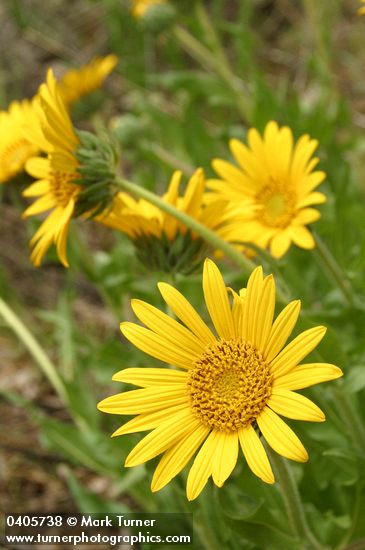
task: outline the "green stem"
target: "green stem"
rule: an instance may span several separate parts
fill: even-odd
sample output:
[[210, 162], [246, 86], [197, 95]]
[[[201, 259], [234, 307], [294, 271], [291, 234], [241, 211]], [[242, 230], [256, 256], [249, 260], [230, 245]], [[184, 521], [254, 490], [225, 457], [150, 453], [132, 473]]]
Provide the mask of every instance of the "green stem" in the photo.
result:
[[268, 450], [280, 488], [283, 498], [289, 521], [293, 531], [298, 537], [307, 542], [305, 547], [309, 550], [323, 550], [322, 546], [317, 540], [311, 530], [307, 522], [298, 490], [286, 460], [274, 452], [269, 449]]
[[316, 62], [322, 79], [329, 89], [333, 89], [333, 71], [331, 65], [331, 56], [324, 32], [323, 20], [330, 15], [332, 15], [334, 6], [331, 9], [331, 13], [324, 13], [325, 6], [317, 0], [305, 0], [303, 1], [308, 21], [308, 29], [313, 38], [313, 58]]
[[140, 198], [144, 199], [153, 204], [161, 210], [172, 216], [183, 224], [192, 231], [196, 233], [214, 249], [222, 251], [225, 255], [231, 259], [244, 271], [246, 275], [249, 275], [255, 267], [255, 264], [232, 246], [221, 238], [216, 233], [187, 214], [148, 190], [122, 178], [116, 177], [115, 183], [121, 188]]
[[361, 517], [360, 514], [362, 494], [364, 485], [358, 482], [355, 487], [356, 494], [353, 509], [351, 516], [351, 526], [346, 532], [343, 538], [335, 548], [334, 550], [354, 550], [357, 548], [356, 545], [362, 542], [364, 544], [363, 548], [365, 548], [365, 539], [360, 540], [352, 543], [348, 543], [352, 536]]
[[213, 24], [203, 1], [201, 1], [196, 4], [196, 13], [205, 35], [209, 41], [215, 58], [218, 62], [216, 68], [219, 75], [227, 85], [235, 96], [238, 108], [242, 116], [245, 121], [250, 121], [252, 108], [247, 92], [245, 89], [242, 81], [236, 77], [232, 70], [224, 49], [222, 45], [218, 34]]
[[342, 293], [346, 301], [351, 308], [355, 307], [355, 302], [350, 282], [348, 280], [345, 274], [330, 251], [322, 240], [318, 235], [314, 234], [314, 236], [316, 243], [316, 247], [313, 251], [314, 254], [323, 266], [326, 272], [336, 284]]
[[232, 71], [229, 65], [223, 50], [208, 17], [204, 17], [203, 7], [201, 7], [202, 21], [209, 31], [210, 37], [215, 36], [214, 42], [215, 46], [213, 53], [207, 48], [186, 29], [177, 25], [174, 30], [175, 37], [180, 43], [183, 48], [198, 62], [205, 68], [219, 76], [235, 96], [237, 107], [244, 122], [250, 123], [251, 117], [251, 108], [249, 104], [248, 97], [242, 82]]
[[355, 448], [357, 448], [362, 455], [365, 455], [365, 431], [362, 420], [356, 412], [352, 399], [342, 387], [338, 385], [337, 387], [332, 387], [332, 396], [335, 403], [343, 418], [349, 433], [352, 438]]
[[40, 345], [28, 329], [10, 307], [6, 304], [4, 300], [0, 298], [0, 314], [8, 325], [18, 337], [36, 361], [43, 372], [63, 402], [67, 404], [68, 402], [68, 397], [66, 389], [62, 380], [59, 375], [55, 366], [50, 360]]

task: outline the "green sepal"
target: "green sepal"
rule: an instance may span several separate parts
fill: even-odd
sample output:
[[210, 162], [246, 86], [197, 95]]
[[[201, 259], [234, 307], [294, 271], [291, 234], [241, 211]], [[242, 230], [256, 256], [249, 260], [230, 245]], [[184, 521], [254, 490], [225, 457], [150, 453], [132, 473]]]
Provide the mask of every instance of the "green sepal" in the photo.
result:
[[78, 170], [80, 176], [76, 182], [82, 189], [78, 195], [75, 210], [75, 217], [84, 216], [89, 218], [93, 218], [108, 208], [112, 203], [117, 190], [115, 186], [115, 173], [119, 158], [119, 154], [118, 147], [115, 140], [105, 133], [105, 134], [98, 136], [89, 132], [82, 131], [78, 131], [77, 134], [80, 140], [80, 145], [76, 152], [76, 157], [80, 163]]
[[185, 275], [190, 274], [197, 270], [203, 259], [207, 254], [208, 246], [201, 238], [192, 238], [190, 230], [184, 234], [178, 233], [171, 242], [163, 232], [160, 237], [141, 235], [133, 240], [137, 257], [144, 266], [153, 271], [159, 271], [169, 273], [179, 273]]

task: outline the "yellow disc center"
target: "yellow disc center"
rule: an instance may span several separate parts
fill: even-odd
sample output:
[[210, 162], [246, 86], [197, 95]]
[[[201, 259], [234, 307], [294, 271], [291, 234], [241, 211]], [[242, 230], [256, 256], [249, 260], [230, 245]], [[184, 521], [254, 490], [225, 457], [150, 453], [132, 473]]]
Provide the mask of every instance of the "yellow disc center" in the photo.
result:
[[273, 218], [277, 218], [285, 213], [287, 208], [287, 204], [285, 199], [282, 195], [278, 194], [274, 194], [266, 201], [265, 208], [268, 215]]
[[208, 346], [205, 351], [195, 362], [188, 374], [188, 390], [192, 409], [195, 415], [205, 424], [216, 429], [232, 431], [251, 424], [264, 408], [271, 394], [272, 378], [269, 367], [265, 362], [261, 354], [250, 342], [246, 342], [241, 339], [234, 339], [230, 340], [222, 340]]
[[57, 171], [52, 172], [51, 187], [52, 193], [55, 199], [58, 206], [66, 207], [70, 200], [81, 188], [73, 182], [79, 177], [75, 174], [65, 172]]
[[256, 201], [261, 207], [258, 214], [261, 222], [270, 227], [278, 227], [283, 228], [289, 225], [295, 213], [296, 197], [295, 193], [288, 186], [284, 186], [273, 180], [272, 180], [260, 190], [256, 197]]

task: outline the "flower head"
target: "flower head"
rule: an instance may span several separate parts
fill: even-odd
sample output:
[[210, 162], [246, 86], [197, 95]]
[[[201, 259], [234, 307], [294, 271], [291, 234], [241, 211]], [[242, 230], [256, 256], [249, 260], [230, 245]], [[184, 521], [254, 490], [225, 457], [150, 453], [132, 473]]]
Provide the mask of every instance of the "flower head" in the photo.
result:
[[360, 0], [360, 2], [364, 4], [364, 6], [360, 7], [358, 10], [358, 15], [365, 15], [365, 4], [365, 0]]
[[0, 111], [0, 183], [5, 183], [24, 170], [24, 166], [27, 160], [38, 152], [37, 146], [25, 138], [24, 134], [23, 127], [32, 122], [34, 116], [33, 107], [33, 102], [26, 100], [19, 102], [14, 100], [10, 105], [7, 111]]
[[320, 160], [312, 156], [318, 143], [307, 135], [303, 135], [294, 146], [292, 131], [287, 127], [280, 127], [273, 121], [268, 123], [262, 137], [256, 129], [250, 129], [248, 133], [248, 147], [236, 139], [230, 140], [230, 149], [239, 167], [220, 159], [215, 159], [212, 164], [221, 179], [211, 180], [208, 184], [217, 196], [238, 205], [244, 201], [245, 205], [250, 201], [252, 209], [252, 219], [243, 224], [238, 230], [237, 238], [243, 232], [247, 240], [263, 248], [269, 247], [271, 254], [275, 257], [281, 257], [286, 253], [292, 242], [301, 248], [310, 249], [316, 245], [307, 225], [319, 219], [320, 213], [311, 206], [325, 202], [326, 196], [314, 190], [325, 178], [324, 172], [313, 170]]
[[150, 8], [152, 6], [156, 5], [160, 5], [166, 3], [166, 0], [132, 0], [132, 15], [136, 18], [138, 19], [143, 18], [146, 13]]
[[[200, 262], [208, 246], [198, 234], [190, 230], [181, 222], [144, 199], [135, 200], [130, 195], [121, 192], [116, 196], [112, 210], [105, 215], [100, 217], [99, 221], [112, 228], [124, 232], [134, 243], [137, 255], [144, 265], [150, 268], [168, 272], [172, 271], [189, 272]], [[163, 195], [162, 200], [198, 221], [203, 225], [215, 231], [225, 239], [229, 240], [230, 233], [242, 219], [242, 214], [236, 216], [234, 210], [221, 200], [210, 201], [206, 189], [206, 180], [202, 169], [197, 169], [188, 182], [184, 192], [180, 192], [182, 175], [181, 171], [175, 171], [170, 181], [167, 192]]]
[[38, 180], [27, 188], [24, 192], [25, 197], [40, 197], [24, 212], [23, 217], [35, 215], [51, 210], [51, 212], [32, 238], [30, 243], [33, 249], [31, 259], [35, 266], [39, 266], [45, 254], [52, 243], [56, 244], [58, 256], [64, 265], [68, 266], [66, 251], [66, 243], [69, 224], [74, 212], [76, 198], [81, 189], [76, 182], [79, 177], [78, 168], [79, 164], [74, 154], [79, 144], [79, 140], [74, 131], [70, 117], [66, 109], [51, 69], [47, 76], [47, 83], [40, 86], [37, 106], [38, 124], [34, 124], [27, 129], [30, 141], [36, 144], [40, 150], [46, 153], [47, 157], [36, 157], [27, 161], [26, 166], [27, 172]]
[[29, 159], [26, 164], [26, 171], [38, 180], [27, 188], [23, 194], [27, 197], [40, 197], [22, 215], [26, 217], [51, 211], [32, 238], [30, 243], [33, 249], [30, 260], [38, 267], [52, 242], [56, 245], [58, 255], [63, 265], [68, 266], [66, 248], [67, 236], [70, 222], [73, 216], [86, 215], [90, 216], [104, 209], [113, 192], [111, 188], [113, 181], [112, 167], [116, 162], [116, 154], [111, 145], [86, 132], [76, 133], [56, 81], [51, 70], [47, 74], [47, 83], [41, 85], [35, 107], [38, 121], [27, 129], [26, 134], [28, 139], [47, 155], [46, 157], [37, 157]]
[[210, 260], [205, 261], [203, 276], [203, 288], [206, 304], [216, 332], [216, 336], [185, 298], [173, 287], [164, 283], [159, 283], [159, 289], [168, 306], [181, 323], [143, 301], [133, 299], [132, 307], [137, 317], [147, 328], [129, 322], [121, 323], [121, 331], [126, 338], [144, 352], [177, 368], [130, 368], [118, 372], [112, 379], [141, 387], [140, 389], [124, 392], [105, 399], [98, 405], [99, 409], [110, 414], [138, 415], [116, 431], [114, 435], [153, 430], [139, 442], [126, 459], [126, 467], [136, 466], [162, 454], [152, 480], [152, 491], [160, 490], [178, 474], [197, 452], [187, 479], [187, 496], [190, 501], [198, 496], [211, 475], [216, 486], [222, 486], [235, 467], [240, 446], [250, 469], [265, 482], [274, 483], [274, 476], [261, 437], [280, 455], [304, 463], [308, 458], [307, 452], [294, 432], [279, 416], [300, 420], [319, 422], [325, 421], [324, 413], [311, 401], [295, 391], [318, 383], [341, 377], [342, 373], [338, 367], [324, 363], [302, 363], [303, 359], [318, 345], [327, 330], [322, 325], [300, 333], [291, 343], [286, 344], [299, 315], [300, 301], [294, 301], [284, 308], [274, 321], [275, 299], [275, 284], [272, 276], [263, 277], [262, 267], [256, 268], [250, 276], [247, 287], [238, 294], [233, 292], [233, 303], [228, 299], [230, 294], [216, 265]]
[[78, 69], [72, 69], [68, 70], [59, 82], [59, 90], [63, 100], [67, 105], [73, 103], [82, 97], [92, 92], [101, 86], [103, 82], [118, 63], [118, 59], [116, 55], [110, 54], [105, 57], [97, 57], [87, 64]]

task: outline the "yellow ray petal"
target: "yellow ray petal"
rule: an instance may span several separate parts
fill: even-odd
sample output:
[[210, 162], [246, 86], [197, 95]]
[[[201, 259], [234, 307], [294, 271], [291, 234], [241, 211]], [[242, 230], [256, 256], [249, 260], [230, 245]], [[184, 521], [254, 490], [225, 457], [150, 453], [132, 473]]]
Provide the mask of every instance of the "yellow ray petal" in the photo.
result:
[[244, 298], [237, 294], [232, 288], [227, 288], [228, 292], [230, 292], [232, 296], [233, 300], [232, 309], [232, 316], [235, 329], [235, 337], [242, 337], [242, 324], [244, 316]]
[[22, 193], [23, 196], [28, 197], [38, 196], [46, 194], [49, 191], [50, 185], [48, 180], [38, 180], [25, 189]]
[[286, 253], [290, 246], [291, 241], [290, 234], [288, 230], [284, 230], [279, 233], [275, 236], [273, 238], [270, 245], [270, 249], [271, 253], [274, 258], [280, 258]]
[[23, 212], [22, 217], [26, 217], [36, 215], [42, 213], [51, 209], [56, 206], [56, 202], [54, 197], [50, 194], [46, 194], [37, 200]]
[[26, 171], [32, 176], [36, 178], [44, 179], [48, 179], [50, 174], [51, 168], [49, 159], [41, 157], [33, 157], [26, 162]]
[[303, 208], [311, 205], [320, 204], [326, 202], [327, 198], [323, 193], [317, 192], [313, 192], [299, 200], [297, 206], [299, 208]]
[[248, 465], [252, 472], [265, 482], [271, 484], [275, 482], [274, 475], [264, 447], [253, 427], [251, 425], [247, 427], [239, 429], [238, 432], [240, 444]]
[[341, 369], [334, 365], [325, 363], [312, 363], [310, 364], [304, 364], [296, 367], [282, 376], [275, 378], [273, 387], [276, 388], [295, 390], [305, 388], [323, 382], [339, 378], [344, 375]]
[[256, 316], [257, 320], [256, 333], [256, 340], [258, 349], [263, 350], [267, 343], [270, 333], [272, 327], [275, 309], [275, 282], [273, 276], [271, 275], [266, 277], [263, 284], [261, 299], [258, 304], [258, 310]]
[[202, 424], [200, 424], [195, 430], [164, 453], [154, 473], [151, 485], [152, 492], [158, 491], [171, 481], [184, 467], [188, 462], [209, 433], [210, 429]]
[[35, 267], [39, 267], [45, 255], [52, 243], [53, 239], [53, 233], [48, 233], [40, 237], [38, 241], [35, 245], [32, 251], [30, 258], [32, 262]]
[[305, 357], [317, 346], [324, 336], [326, 332], [326, 327], [318, 326], [305, 331], [300, 334], [281, 351], [271, 363], [271, 368], [275, 378], [278, 376], [282, 376], [300, 363], [304, 357]]
[[260, 188], [259, 181], [264, 181], [266, 174], [265, 169], [249, 148], [237, 139], [230, 139], [229, 146], [233, 155], [240, 166], [250, 177], [249, 178], [245, 178], [244, 185], [242, 185], [242, 191], [250, 190], [252, 192], [256, 192]]
[[244, 174], [237, 168], [228, 162], [220, 159], [215, 159], [212, 161], [212, 165], [215, 171], [223, 180], [227, 180], [228, 182], [232, 182], [237, 188], [244, 187], [242, 184], [245, 180]]
[[216, 438], [215, 443], [216, 448], [215, 449], [212, 461], [212, 475], [214, 483], [219, 487], [221, 487], [232, 472], [236, 465], [238, 454], [238, 435], [236, 431], [231, 432], [219, 431]]
[[186, 372], [177, 371], [165, 368], [129, 368], [122, 370], [113, 375], [112, 380], [122, 382], [133, 384], [137, 386], [144, 387], [167, 385], [179, 383], [180, 384], [186, 382], [187, 378]]
[[[69, 220], [61, 226], [59, 231], [57, 231], [57, 235], [55, 237], [56, 246], [58, 258], [59, 258], [64, 267], [70, 267], [67, 258], [67, 238], [69, 226], [70, 218]], [[72, 209], [73, 211], [73, 206]]]
[[134, 448], [128, 456], [125, 462], [125, 467], [132, 467], [141, 464], [162, 453], [179, 440], [183, 438], [189, 433], [193, 432], [199, 425], [200, 421], [193, 416], [190, 406], [183, 410], [175, 414], [142, 439]]
[[75, 205], [75, 201], [72, 197], [64, 209], [62, 214], [59, 220], [59, 226], [55, 234], [55, 241], [57, 249], [57, 253], [60, 260], [65, 267], [70, 267], [67, 258], [67, 238], [69, 226], [74, 210]]
[[288, 231], [291, 238], [296, 245], [307, 250], [315, 248], [315, 241], [310, 231], [306, 227], [302, 226], [292, 226]]
[[191, 350], [195, 354], [200, 355], [204, 350], [205, 346], [198, 338], [182, 325], [155, 307], [143, 301], [135, 299], [131, 301], [132, 308], [135, 314], [142, 323], [165, 339], [170, 343], [170, 346], [176, 346]]
[[188, 301], [180, 292], [170, 285], [166, 283], [161, 282], [157, 284], [163, 298], [172, 311], [205, 345], [216, 341], [216, 338], [207, 326], [193, 307]]
[[247, 289], [245, 297], [244, 316], [242, 322], [242, 336], [244, 340], [252, 342], [255, 346], [256, 342], [256, 328], [255, 324], [257, 309], [257, 304], [261, 296], [263, 284], [263, 271], [261, 266], [257, 266], [250, 276], [247, 285]]
[[111, 414], [124, 414], [122, 415], [147, 413], [187, 402], [186, 389], [186, 383], [182, 384], [176, 384], [164, 387], [152, 387], [134, 390], [118, 394], [108, 397], [100, 402], [97, 406], [99, 410]]
[[301, 302], [297, 300], [288, 304], [280, 313], [274, 322], [271, 329], [266, 346], [263, 350], [264, 356], [267, 362], [270, 362], [282, 349], [290, 335], [297, 321], [298, 315], [299, 315]]
[[274, 387], [267, 404], [272, 410], [279, 414], [292, 419], [317, 422], [321, 422], [325, 421], [325, 416], [321, 409], [310, 400], [303, 396], [292, 391]]
[[204, 172], [202, 168], [198, 168], [191, 177], [188, 183], [183, 197], [181, 203], [181, 210], [187, 213], [192, 217], [196, 218], [198, 215], [201, 207], [202, 199], [205, 188], [205, 179]]
[[320, 218], [320, 212], [317, 210], [313, 208], [305, 208], [299, 212], [296, 217], [295, 221], [295, 225], [304, 225], [312, 223], [316, 221]]
[[184, 350], [176, 346], [172, 347], [168, 340], [143, 327], [141, 327], [133, 323], [125, 322], [120, 325], [121, 331], [125, 337], [137, 347], [146, 353], [169, 364], [171, 364], [188, 369], [192, 366], [197, 356], [188, 350], [189, 349]]
[[36, 232], [33, 236], [30, 241], [30, 245], [33, 246], [43, 237], [47, 235], [52, 241], [55, 233], [55, 229], [59, 226], [59, 222], [61, 218], [63, 213], [63, 208], [57, 207], [50, 213], [39, 227]]
[[209, 435], [198, 453], [189, 472], [187, 483], [187, 497], [189, 501], [193, 500], [198, 497], [201, 492], [204, 488], [212, 472], [212, 461], [216, 447], [216, 440], [218, 432], [214, 429]]
[[304, 447], [297, 436], [281, 418], [266, 406], [257, 418], [258, 425], [263, 435], [268, 443], [274, 451], [283, 456], [290, 459], [301, 462], [306, 462], [308, 459], [308, 455]]
[[305, 192], [310, 193], [324, 181], [326, 177], [326, 173], [321, 171], [317, 171], [310, 174], [307, 174], [304, 187]]
[[186, 408], [186, 403], [184, 403], [149, 413], [140, 414], [134, 418], [127, 422], [115, 431], [112, 435], [112, 437], [120, 436], [125, 434], [134, 433], [150, 430], [155, 428], [164, 422], [170, 416]]
[[[260, 134], [256, 128], [249, 128], [247, 135], [247, 140], [250, 148], [256, 158], [256, 159], [260, 159], [263, 168], [266, 170], [268, 169], [268, 157], [266, 153], [267, 146], [265, 142], [269, 142], [271, 149], [273, 148], [273, 143], [270, 143], [275, 140], [278, 129], [277, 126], [273, 133], [272, 131], [274, 128], [274, 122], [269, 122], [265, 129], [265, 139], [262, 139]], [[271, 160], [275, 162], [275, 158]]]
[[218, 268], [213, 261], [207, 259], [204, 264], [203, 277], [203, 288], [205, 300], [210, 316], [219, 336], [226, 339], [234, 338], [235, 331], [234, 328], [232, 314], [227, 291], [223, 278]]
[[[182, 175], [182, 172], [178, 171], [175, 171], [171, 179], [168, 190], [164, 197], [165, 201], [175, 206], [177, 205], [178, 199], [179, 188]], [[163, 219], [162, 225], [163, 229], [167, 236], [169, 240], [173, 239], [176, 233], [179, 223], [174, 217], [169, 215], [163, 214], [162, 221]]]

